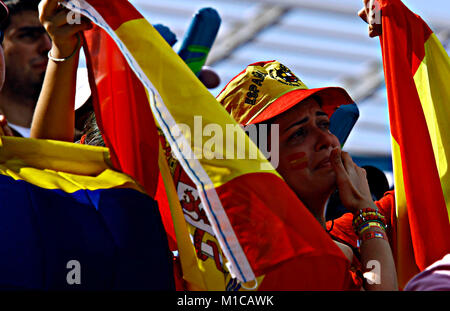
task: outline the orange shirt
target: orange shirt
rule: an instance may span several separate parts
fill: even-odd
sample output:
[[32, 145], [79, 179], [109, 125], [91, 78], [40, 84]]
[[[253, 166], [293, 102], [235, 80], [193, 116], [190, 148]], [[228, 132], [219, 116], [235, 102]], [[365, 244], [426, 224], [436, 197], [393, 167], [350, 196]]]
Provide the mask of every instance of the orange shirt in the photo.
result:
[[[334, 220], [334, 225], [330, 235], [334, 237], [355, 249], [357, 248], [357, 243], [358, 237], [354, 231], [352, 224], [353, 218], [353, 213], [347, 213], [339, 218]], [[395, 216], [395, 191], [390, 191], [385, 193], [384, 197], [379, 201], [375, 202], [381, 213], [386, 217], [387, 229], [387, 235], [392, 248], [393, 244], [393, 239], [395, 236], [396, 225]], [[331, 221], [327, 222], [328, 230], [331, 226]]]

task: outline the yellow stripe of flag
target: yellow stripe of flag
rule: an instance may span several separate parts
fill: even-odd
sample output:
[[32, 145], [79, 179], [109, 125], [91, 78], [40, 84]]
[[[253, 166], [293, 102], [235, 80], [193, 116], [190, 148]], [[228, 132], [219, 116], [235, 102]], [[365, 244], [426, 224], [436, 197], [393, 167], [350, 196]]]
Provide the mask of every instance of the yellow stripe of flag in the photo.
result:
[[[210, 137], [193, 137], [195, 128], [195, 115], [199, 122], [200, 118], [203, 126], [213, 125], [218, 127], [225, 136], [227, 125], [237, 125], [233, 119], [183, 62], [175, 52], [168, 55], [167, 43], [145, 19], [138, 19], [125, 22], [115, 32], [129, 50], [133, 50], [133, 56], [159, 93], [165, 105], [178, 123], [186, 124], [191, 132], [184, 132], [186, 138], [191, 140], [191, 146], [194, 152], [202, 153], [200, 149], [208, 141]], [[207, 159], [203, 156], [200, 162], [216, 188], [239, 176], [246, 174], [260, 172], [262, 167], [267, 168], [271, 166], [256, 146], [243, 131], [238, 130], [234, 142], [243, 141], [246, 147], [244, 159], [237, 159], [236, 153], [238, 146], [234, 146], [235, 160], [223, 161], [217, 158], [226, 158], [227, 145], [212, 159]], [[165, 72], [176, 72], [177, 76], [170, 76]], [[278, 175], [273, 168], [265, 171]], [[256, 155], [256, 159], [249, 159], [251, 155]], [[129, 36], [129, 33], [140, 34], [135, 36]]]
[[450, 124], [449, 120], [450, 114], [450, 87], [440, 87], [446, 85], [450, 76], [450, 60], [444, 48], [434, 33], [433, 33], [425, 44], [425, 57], [414, 76], [414, 80], [417, 88], [428, 128], [438, 171], [442, 187], [448, 213], [450, 219], [450, 173], [449, 169], [450, 149]]
[[122, 173], [115, 171], [109, 161], [109, 152], [107, 148], [90, 146], [57, 141], [19, 138], [15, 137], [0, 137], [0, 174], [9, 176], [16, 180], [22, 180], [44, 189], [59, 189], [68, 193], [72, 193], [82, 189], [89, 190], [120, 188], [128, 188], [143, 192], [145, 191], [138, 186], [132, 178]]

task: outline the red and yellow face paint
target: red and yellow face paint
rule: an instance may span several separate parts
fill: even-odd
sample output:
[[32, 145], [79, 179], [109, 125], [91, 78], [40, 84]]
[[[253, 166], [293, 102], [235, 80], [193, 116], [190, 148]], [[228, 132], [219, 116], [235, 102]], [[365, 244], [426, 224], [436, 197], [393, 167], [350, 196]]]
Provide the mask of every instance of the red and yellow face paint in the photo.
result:
[[302, 152], [297, 152], [299, 153], [294, 153], [288, 156], [287, 159], [289, 163], [290, 168], [296, 170], [302, 170], [308, 167], [308, 158], [306, 157], [306, 153]]

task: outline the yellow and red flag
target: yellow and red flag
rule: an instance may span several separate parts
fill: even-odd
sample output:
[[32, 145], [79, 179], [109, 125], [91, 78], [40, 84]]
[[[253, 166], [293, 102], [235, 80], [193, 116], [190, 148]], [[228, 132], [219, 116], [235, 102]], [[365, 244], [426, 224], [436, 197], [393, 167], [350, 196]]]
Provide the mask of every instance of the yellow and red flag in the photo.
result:
[[403, 286], [414, 274], [430, 265], [450, 252], [450, 226], [449, 222], [450, 204], [450, 178], [449, 169], [450, 147], [450, 90], [448, 83], [450, 76], [450, 62], [447, 54], [436, 35], [420, 17], [412, 12], [399, 0], [379, 0], [381, 6], [383, 31], [381, 42], [387, 91], [388, 97], [396, 194], [396, 241], [394, 249], [400, 285]]
[[[90, 78], [92, 82], [92, 98], [98, 125], [101, 130], [106, 146], [110, 149], [112, 161], [115, 167], [125, 173], [130, 175], [144, 187], [149, 195], [154, 198], [158, 180], [158, 139], [157, 129], [151, 111], [135, 103], [148, 103], [146, 91], [139, 79], [128, 66], [126, 60], [111, 38], [104, 35], [97, 27], [91, 31], [85, 32], [85, 52], [88, 65]], [[134, 11], [126, 10], [119, 13], [128, 18], [135, 18]], [[114, 19], [110, 23], [116, 28], [116, 23], [121, 22]], [[139, 124], [145, 124], [145, 130], [141, 130]], [[104, 1], [102, 5], [108, 5]]]
[[[236, 289], [247, 282], [246, 287], [257, 288], [264, 276], [260, 289], [348, 289], [350, 264], [343, 254], [250, 139], [183, 61], [171, 48], [146, 19], [126, 0], [106, 1], [102, 0], [66, 1], [68, 7], [86, 16], [101, 28], [101, 36], [108, 36], [115, 42], [114, 46], [101, 44], [103, 40], [91, 40], [87, 48], [119, 50], [126, 61], [126, 70], [133, 71], [139, 81], [146, 89], [148, 100], [131, 101], [138, 113], [152, 113], [170, 146], [172, 152], [195, 187], [200, 199], [202, 211], [195, 202], [190, 215], [203, 224], [206, 231], [210, 232], [220, 244], [220, 253], [224, 255], [218, 266], [232, 276], [232, 283], [226, 284], [226, 275], [222, 272], [222, 284], [208, 281], [213, 276], [202, 264], [203, 256], [192, 257], [194, 249], [187, 232], [186, 222], [180, 221], [181, 209], [172, 180], [168, 179], [170, 169], [160, 151], [159, 156], [161, 173], [173, 208], [172, 212], [183, 271], [183, 276], [192, 288], [207, 290]], [[117, 129], [131, 135], [136, 135], [147, 129], [147, 124], [137, 117], [137, 124], [124, 123], [115, 113], [101, 116], [115, 119]], [[228, 126], [234, 126], [233, 137], [227, 137], [222, 146], [214, 148], [213, 154], [205, 152], [204, 146], [211, 144], [212, 133], [227, 133]], [[115, 105], [131, 105], [124, 96], [122, 101], [111, 100], [107, 109], [121, 111]], [[103, 66], [97, 77], [113, 73], [118, 69], [111, 65]], [[210, 125], [208, 134], [203, 135], [197, 132], [199, 123], [206, 126]], [[101, 64], [102, 58], [88, 63], [91, 67], [94, 62]], [[186, 210], [190, 208], [186, 204], [183, 217], [187, 219]], [[237, 153], [243, 149], [245, 153], [243, 157]], [[194, 202], [188, 197], [185, 203]], [[150, 151], [158, 154], [153, 147]], [[106, 124], [104, 118], [101, 123]]]

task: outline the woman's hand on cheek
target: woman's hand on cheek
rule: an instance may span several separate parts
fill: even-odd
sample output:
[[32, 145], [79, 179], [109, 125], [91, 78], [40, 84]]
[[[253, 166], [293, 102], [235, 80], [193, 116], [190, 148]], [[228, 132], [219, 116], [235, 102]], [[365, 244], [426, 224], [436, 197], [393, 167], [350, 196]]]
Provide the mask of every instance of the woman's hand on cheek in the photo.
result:
[[377, 208], [372, 199], [366, 175], [366, 171], [355, 164], [348, 153], [341, 151], [339, 147], [333, 149], [330, 156], [330, 160], [336, 175], [336, 180], [342, 204], [353, 213], [357, 213], [361, 208]]

